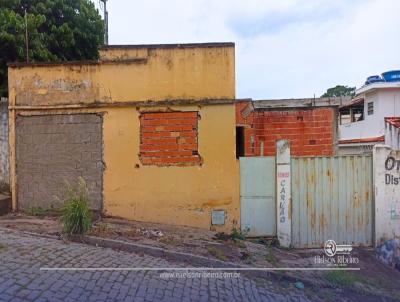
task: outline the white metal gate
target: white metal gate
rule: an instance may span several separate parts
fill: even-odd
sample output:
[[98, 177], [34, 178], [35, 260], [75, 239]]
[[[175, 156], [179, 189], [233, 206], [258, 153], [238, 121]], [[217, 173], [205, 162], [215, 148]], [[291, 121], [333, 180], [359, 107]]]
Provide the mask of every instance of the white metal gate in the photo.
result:
[[240, 192], [241, 214], [241, 230], [249, 229], [248, 236], [276, 236], [276, 203], [275, 192], [276, 188], [275, 171], [275, 157], [242, 157], [240, 160]]

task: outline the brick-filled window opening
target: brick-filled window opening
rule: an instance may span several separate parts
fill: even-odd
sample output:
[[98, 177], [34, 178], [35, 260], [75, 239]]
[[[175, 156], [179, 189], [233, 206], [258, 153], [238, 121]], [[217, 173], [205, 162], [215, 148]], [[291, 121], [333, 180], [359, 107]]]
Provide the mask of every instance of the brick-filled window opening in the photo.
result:
[[197, 165], [201, 163], [201, 158], [198, 152], [198, 121], [199, 117], [198, 112], [159, 112], [155, 113], [142, 113], [140, 117], [140, 160], [143, 165], [172, 166], [180, 166]]

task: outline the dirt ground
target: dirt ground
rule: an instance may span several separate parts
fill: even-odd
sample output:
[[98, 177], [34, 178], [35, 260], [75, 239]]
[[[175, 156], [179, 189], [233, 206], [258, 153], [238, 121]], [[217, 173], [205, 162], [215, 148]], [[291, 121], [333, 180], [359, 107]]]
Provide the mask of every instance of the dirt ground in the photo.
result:
[[[234, 232], [230, 234], [224, 234], [188, 227], [130, 221], [114, 218], [104, 218], [96, 221], [89, 235], [120, 240], [205, 256], [220, 260], [233, 262], [244, 266], [257, 267], [305, 268], [324, 267], [315, 263], [315, 257], [322, 257], [324, 253], [323, 249], [284, 249], [279, 247], [274, 240], [266, 238], [248, 238], [242, 241], [240, 232]], [[359, 264], [347, 267], [359, 267], [360, 271], [288, 271], [280, 273], [298, 278], [301, 282], [295, 286], [301, 287], [305, 284], [313, 284], [314, 290], [322, 287], [335, 288], [339, 291], [366, 295], [370, 298], [377, 297], [384, 297], [400, 301], [400, 271], [382, 264], [378, 261], [372, 248], [355, 248], [350, 256], [359, 258]], [[0, 217], [0, 227], [9, 228], [51, 235], [61, 236], [62, 230], [58, 217], [45, 212], [36, 211], [28, 214], [13, 213]], [[308, 287], [303, 290], [310, 290]]]

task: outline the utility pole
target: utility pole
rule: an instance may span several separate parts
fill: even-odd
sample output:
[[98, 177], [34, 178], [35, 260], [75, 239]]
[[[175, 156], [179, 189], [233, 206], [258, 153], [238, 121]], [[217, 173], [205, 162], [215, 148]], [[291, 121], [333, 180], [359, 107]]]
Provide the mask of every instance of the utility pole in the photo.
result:
[[25, 17], [24, 15], [25, 21], [25, 36], [26, 52], [26, 62], [29, 63], [29, 49], [28, 32], [27, 16], [26, 7], [25, 9]]
[[99, 1], [103, 2], [104, 8], [104, 40], [104, 44], [107, 45], [108, 45], [108, 13], [106, 4], [108, 0], [101, 0]]

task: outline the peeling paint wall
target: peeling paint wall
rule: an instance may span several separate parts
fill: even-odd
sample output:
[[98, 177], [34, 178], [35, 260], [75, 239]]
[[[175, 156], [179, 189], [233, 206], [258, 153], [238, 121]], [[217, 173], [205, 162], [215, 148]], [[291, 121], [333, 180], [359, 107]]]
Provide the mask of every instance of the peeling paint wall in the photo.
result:
[[[103, 209], [106, 214], [142, 221], [157, 222], [229, 231], [234, 225], [239, 226], [239, 169], [235, 154], [235, 110], [234, 47], [159, 48], [127, 50], [110, 50], [106, 55], [102, 55], [102, 62], [98, 63], [13, 67], [9, 69], [10, 113], [10, 131], [11, 145], [15, 147], [15, 114], [66, 114], [88, 112], [103, 113], [103, 156], [105, 167], [103, 181]], [[183, 166], [166, 166], [144, 165], [140, 160], [140, 115], [144, 112], [177, 112], [198, 112], [199, 118], [197, 127], [198, 143], [198, 152], [201, 156], [201, 165]], [[225, 226], [211, 226], [211, 213], [212, 209], [225, 211]], [[13, 188], [18, 185], [18, 176], [15, 172], [15, 155], [11, 154], [13, 165], [12, 170]], [[15, 209], [19, 197], [13, 189], [13, 203]], [[218, 103], [212, 100], [225, 100]]]
[[377, 145], [373, 148], [374, 170], [375, 209], [375, 244], [378, 245], [382, 244], [388, 240], [395, 239], [400, 239], [400, 151], [394, 151], [389, 146]]
[[[234, 63], [234, 47], [218, 47], [214, 48], [151, 49], [147, 50], [148, 56], [146, 60], [118, 60], [110, 62], [104, 61], [99, 63], [52, 65], [34, 65], [21, 68], [15, 67], [9, 69], [9, 77], [10, 95], [14, 95], [16, 99], [16, 105], [65, 105], [100, 102], [104, 103], [119, 102], [146, 101], [215, 99], [233, 99], [235, 92]], [[115, 56], [119, 57], [119, 51], [115, 50]]]
[[[225, 210], [225, 230], [229, 232], [235, 221], [239, 224], [239, 169], [235, 158], [234, 121], [234, 106], [218, 105], [219, 106], [187, 107], [183, 110], [191, 111], [198, 110], [201, 118], [198, 123], [198, 150], [203, 160], [202, 166], [167, 166], [163, 167], [143, 165], [140, 161], [139, 111], [134, 108], [109, 109], [104, 118], [104, 155], [106, 166], [104, 177], [105, 188], [104, 193], [104, 204], [107, 214], [145, 221], [151, 221], [174, 224], [210, 228], [212, 209]], [[174, 110], [183, 109], [174, 106]]]
[[0, 101], [0, 191], [9, 189], [9, 168], [8, 147], [8, 102], [6, 98], [1, 98]]

